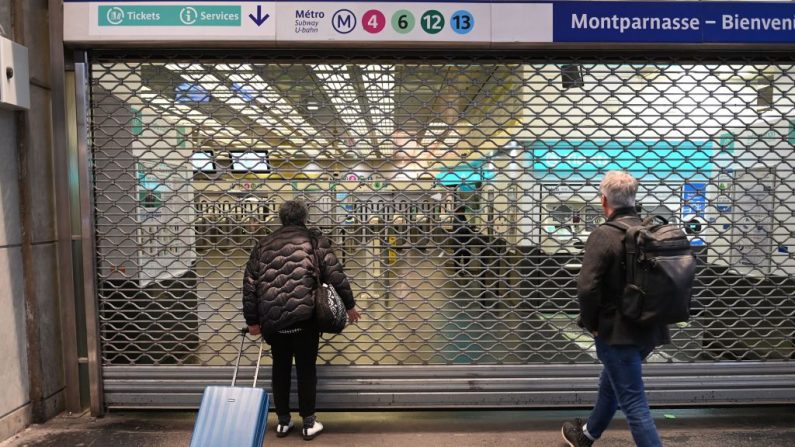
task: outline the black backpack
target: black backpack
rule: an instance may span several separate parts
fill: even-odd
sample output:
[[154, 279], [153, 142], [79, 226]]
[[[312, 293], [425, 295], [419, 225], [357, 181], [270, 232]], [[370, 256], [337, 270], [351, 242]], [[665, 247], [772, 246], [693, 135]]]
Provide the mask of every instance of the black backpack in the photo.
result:
[[[612, 221], [605, 224], [624, 231], [624, 243], [625, 259], [622, 264], [626, 272], [626, 283], [618, 307], [624, 317], [642, 326], [669, 324], [688, 321], [690, 314], [690, 308], [696, 263], [690, 247], [690, 243], [684, 231], [660, 216], [653, 216], [646, 219], [639, 225], [633, 225], [621, 220]], [[655, 224], [653, 219], [659, 219], [663, 224]]]

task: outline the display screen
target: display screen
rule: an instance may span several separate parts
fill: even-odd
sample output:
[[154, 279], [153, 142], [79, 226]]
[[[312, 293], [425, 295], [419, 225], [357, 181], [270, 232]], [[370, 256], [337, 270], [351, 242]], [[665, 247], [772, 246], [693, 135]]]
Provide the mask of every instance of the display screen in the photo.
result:
[[191, 163], [195, 172], [215, 172], [216, 168], [212, 151], [198, 151], [192, 153], [191, 158]]
[[270, 168], [268, 160], [268, 151], [240, 151], [238, 152], [234, 151], [230, 152], [232, 160], [232, 171], [237, 172], [256, 172], [260, 173], [265, 172], [270, 172]]

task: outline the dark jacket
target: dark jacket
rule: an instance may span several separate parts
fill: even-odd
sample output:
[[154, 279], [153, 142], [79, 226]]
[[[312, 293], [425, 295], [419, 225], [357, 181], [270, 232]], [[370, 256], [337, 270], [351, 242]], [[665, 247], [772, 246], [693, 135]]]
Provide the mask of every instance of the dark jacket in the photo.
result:
[[[590, 234], [585, 246], [581, 272], [578, 278], [578, 298], [580, 309], [580, 325], [590, 332], [597, 331], [600, 338], [610, 345], [658, 346], [670, 342], [670, 335], [666, 325], [647, 327], [640, 327], [624, 318], [618, 311], [618, 304], [625, 282], [625, 272], [621, 264], [625, 256], [623, 244], [624, 232], [609, 225], [602, 225]], [[640, 224], [641, 220], [632, 208], [623, 208], [616, 210], [607, 221], [621, 220], [631, 224]]]
[[[283, 329], [304, 326], [312, 321], [314, 308], [313, 293], [317, 286], [315, 275], [315, 258], [309, 230], [301, 226], [285, 226], [260, 240], [252, 251], [245, 271], [243, 287], [243, 314], [248, 325], [260, 324], [263, 335], [266, 339], [275, 332]], [[331, 241], [316, 230], [311, 230], [318, 243], [318, 257], [323, 265], [320, 280], [334, 286], [348, 310], [356, 305], [351, 288], [340, 262], [331, 249]]]

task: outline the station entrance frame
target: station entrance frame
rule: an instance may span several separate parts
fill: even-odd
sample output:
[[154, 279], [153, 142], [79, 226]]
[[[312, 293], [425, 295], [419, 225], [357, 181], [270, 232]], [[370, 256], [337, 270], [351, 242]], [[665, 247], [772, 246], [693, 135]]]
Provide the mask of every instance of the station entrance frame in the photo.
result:
[[[203, 387], [231, 377], [233, 342], [239, 322], [239, 276], [253, 240], [274, 228], [278, 203], [297, 196], [311, 204], [311, 220], [334, 238], [366, 319], [357, 327], [321, 344], [318, 403], [320, 408], [498, 408], [576, 406], [593, 401], [599, 368], [591, 341], [576, 328], [575, 277], [587, 231], [599, 223], [599, 210], [593, 208], [599, 176], [607, 168], [623, 168], [641, 176], [643, 209], [664, 212], [699, 231], [691, 235], [702, 262], [691, 324], [673, 329], [675, 345], [659, 350], [643, 368], [652, 405], [705, 405], [791, 402], [795, 397], [795, 316], [793, 258], [786, 249], [793, 238], [792, 136], [795, 59], [785, 54], [557, 53], [485, 51], [423, 52], [213, 51], [188, 52], [97, 50], [75, 66], [78, 111], [83, 110], [81, 215], [93, 248], [84, 258], [88, 299], [96, 305], [92, 388], [106, 407], [196, 408]], [[268, 387], [269, 373], [263, 370], [261, 384]]]

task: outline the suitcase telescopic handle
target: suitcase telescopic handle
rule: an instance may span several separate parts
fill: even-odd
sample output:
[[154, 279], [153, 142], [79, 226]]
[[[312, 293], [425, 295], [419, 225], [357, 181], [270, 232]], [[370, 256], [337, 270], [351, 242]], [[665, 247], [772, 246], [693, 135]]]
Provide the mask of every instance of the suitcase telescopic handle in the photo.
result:
[[[238, 377], [239, 366], [242, 354], [246, 336], [249, 332], [248, 327], [245, 327], [240, 330], [242, 336], [237, 358], [236, 360], [234, 373], [231, 386], [234, 387], [236, 383], [237, 375]], [[254, 378], [252, 388], [255, 388], [257, 383], [260, 367], [263, 349], [263, 342], [260, 338], [259, 350]]]

